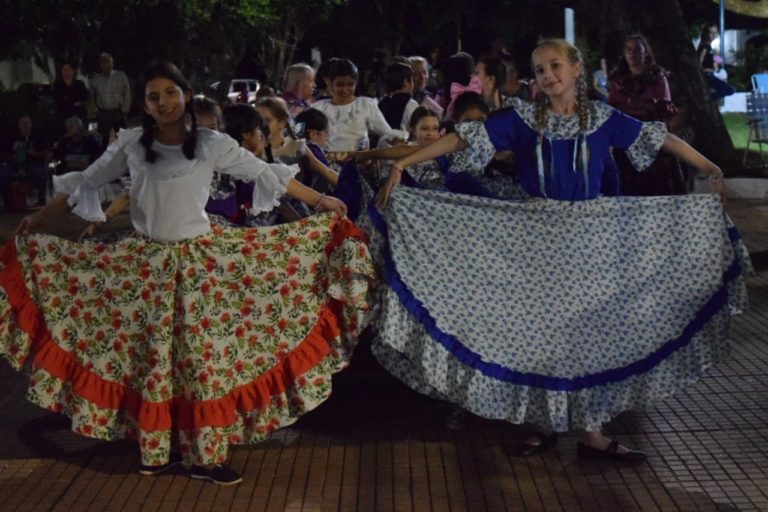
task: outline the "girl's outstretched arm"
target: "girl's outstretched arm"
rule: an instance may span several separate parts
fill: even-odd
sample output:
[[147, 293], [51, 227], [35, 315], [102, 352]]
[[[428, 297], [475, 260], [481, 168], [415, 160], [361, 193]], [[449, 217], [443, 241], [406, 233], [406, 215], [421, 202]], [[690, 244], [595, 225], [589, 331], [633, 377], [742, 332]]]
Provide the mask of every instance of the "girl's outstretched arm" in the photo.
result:
[[318, 192], [311, 188], [307, 187], [294, 179], [290, 179], [286, 192], [287, 195], [295, 199], [299, 200], [312, 207], [319, 212], [331, 210], [341, 216], [346, 216], [347, 210], [347, 206], [340, 200], [334, 197], [327, 196]]
[[394, 160], [407, 157], [418, 151], [420, 146], [399, 145], [390, 147], [361, 151], [355, 151], [352, 155], [356, 162], [377, 159], [389, 159]]
[[23, 218], [17, 227], [14, 234], [19, 235], [38, 231], [48, 218], [52, 216], [58, 216], [70, 211], [71, 207], [68, 203], [69, 195], [65, 193], [59, 193], [41, 209], [34, 213]]
[[93, 222], [87, 226], [78, 238], [78, 241], [82, 241], [93, 236], [105, 225], [116, 216], [120, 214], [124, 210], [130, 206], [130, 196], [128, 192], [124, 192], [113, 200], [105, 212], [105, 222]]
[[723, 181], [723, 173], [719, 167], [681, 139], [673, 134], [667, 133], [662, 146], [665, 150], [672, 154], [679, 159], [687, 163], [693, 167], [709, 174], [713, 192], [719, 194], [724, 205], [726, 200], [726, 193]]
[[396, 161], [396, 165], [402, 168], [429, 160], [433, 160], [445, 155], [468, 147], [468, 143], [461, 139], [456, 133], [452, 133], [438, 139], [426, 146], [421, 147], [413, 153]]
[[468, 143], [462, 139], [455, 133], [451, 133], [438, 139], [426, 146], [421, 147], [413, 153], [397, 160], [392, 166], [387, 180], [380, 190], [377, 196], [376, 201], [378, 207], [383, 208], [387, 206], [392, 192], [399, 183], [401, 178], [402, 172], [405, 167], [426, 161], [436, 159], [442, 156], [468, 147]]
[[307, 159], [310, 168], [328, 182], [333, 185], [338, 184], [338, 174], [318, 160], [309, 148], [306, 148], [304, 155]]

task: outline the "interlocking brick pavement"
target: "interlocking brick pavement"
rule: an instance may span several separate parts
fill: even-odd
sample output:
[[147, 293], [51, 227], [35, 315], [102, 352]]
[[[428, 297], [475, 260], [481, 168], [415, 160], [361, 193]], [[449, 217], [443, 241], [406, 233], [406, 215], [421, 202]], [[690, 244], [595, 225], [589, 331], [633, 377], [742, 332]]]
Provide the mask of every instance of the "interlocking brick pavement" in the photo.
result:
[[[416, 394], [381, 371], [363, 342], [349, 368], [335, 377], [333, 397], [293, 426], [277, 432], [263, 444], [233, 448], [230, 464], [245, 476], [240, 486], [223, 488], [188, 478], [183, 470], [156, 477], [138, 476], [138, 450], [132, 442], [99, 442], [70, 433], [68, 419], [39, 409], [24, 400], [24, 378], [0, 362], [0, 510], [5, 511], [418, 511], [685, 511], [768, 511], [768, 272], [762, 272], [748, 282], [752, 309], [733, 320], [733, 356], [708, 372], [703, 380], [646, 411], [624, 413], [606, 428], [623, 442], [649, 452], [649, 462], [639, 465], [619, 465], [608, 462], [583, 462], [575, 457], [575, 435], [564, 435], [554, 451], [524, 460], [508, 456], [530, 432], [526, 428], [470, 416], [462, 432], [444, 428], [449, 405]], [[727, 208], [752, 252], [768, 251], [768, 203], [732, 201]], [[85, 224], [64, 216], [50, 225], [49, 231], [74, 238]], [[20, 216], [0, 216], [0, 239], [8, 238]]]

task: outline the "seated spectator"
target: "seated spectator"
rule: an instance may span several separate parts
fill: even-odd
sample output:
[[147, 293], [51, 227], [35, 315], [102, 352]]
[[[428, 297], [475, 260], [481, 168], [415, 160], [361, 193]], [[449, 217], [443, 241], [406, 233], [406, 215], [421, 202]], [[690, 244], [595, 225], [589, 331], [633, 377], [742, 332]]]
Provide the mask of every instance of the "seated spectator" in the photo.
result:
[[408, 58], [413, 74], [414, 89], [412, 94], [413, 98], [419, 105], [424, 106], [437, 113], [439, 117], [442, 117], [443, 111], [442, 107], [434, 100], [433, 95], [426, 87], [429, 79], [429, 67], [426, 59], [419, 56], [413, 56]]
[[309, 103], [313, 98], [313, 94], [315, 90], [315, 73], [312, 67], [306, 64], [300, 63], [289, 66], [286, 70], [283, 85], [283, 98], [287, 103], [291, 119], [295, 117], [310, 107]]
[[73, 116], [77, 116], [81, 121], [83, 127], [87, 130], [88, 124], [87, 114], [85, 105], [88, 99], [89, 94], [86, 86], [84, 82], [76, 78], [76, 68], [71, 64], [66, 62], [60, 66], [60, 74], [57, 80], [54, 81], [52, 91], [57, 116], [62, 122]]
[[75, 171], [82, 171], [100, 156], [101, 152], [100, 146], [92, 135], [85, 132], [81, 119], [76, 116], [71, 116], [65, 122], [66, 135], [54, 144], [53, 149], [53, 156], [59, 162], [56, 169], [56, 174], [64, 174]]
[[47, 166], [48, 148], [47, 143], [32, 130], [32, 119], [28, 114], [19, 116], [17, 124], [18, 130], [16, 134], [5, 141], [3, 145], [0, 172], [0, 190], [7, 192], [12, 182], [26, 177], [30, 178], [34, 187], [37, 191], [37, 206], [45, 205], [48, 177]]
[[394, 129], [408, 131], [411, 116], [413, 112], [419, 105], [412, 97], [414, 86], [413, 71], [409, 65], [397, 62], [391, 65], [385, 70], [385, 84], [387, 91], [387, 95], [379, 101], [378, 105], [388, 124]]

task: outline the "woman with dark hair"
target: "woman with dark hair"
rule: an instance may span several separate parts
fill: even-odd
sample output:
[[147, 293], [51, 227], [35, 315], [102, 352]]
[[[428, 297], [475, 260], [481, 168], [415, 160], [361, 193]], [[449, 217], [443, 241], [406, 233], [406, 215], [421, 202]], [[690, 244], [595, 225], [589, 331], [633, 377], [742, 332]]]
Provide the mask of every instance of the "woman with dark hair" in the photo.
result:
[[[626, 38], [622, 57], [617, 68], [609, 77], [608, 101], [611, 106], [641, 121], [662, 121], [666, 123], [676, 111], [673, 104], [667, 79], [668, 73], [656, 63], [653, 53], [645, 37], [636, 33]], [[621, 194], [631, 196], [677, 195], [686, 193], [685, 184], [679, 162], [667, 152], [660, 151], [653, 164], [644, 173], [637, 173], [622, 150], [616, 150], [613, 155], [619, 169]]]
[[[152, 63], [144, 76], [144, 127], [124, 130], [101, 158], [81, 173], [70, 173], [69, 193], [60, 193], [42, 209], [20, 221], [15, 238], [0, 251], [0, 316], [5, 327], [0, 335], [0, 352], [17, 370], [34, 364], [27, 396], [38, 405], [67, 414], [79, 434], [109, 440], [126, 438], [139, 439], [142, 475], [157, 475], [182, 460], [191, 468], [191, 476], [223, 485], [239, 484], [241, 476], [224, 464], [230, 444], [255, 443], [323, 402], [330, 394], [330, 375], [346, 366], [367, 308], [366, 295], [372, 268], [368, 253], [354, 226], [344, 218], [345, 206], [294, 181], [292, 169], [262, 162], [226, 135], [196, 126], [190, 85], [172, 63]], [[92, 243], [78, 244], [47, 235], [32, 234], [50, 217], [64, 214], [73, 203], [81, 207], [95, 187], [121, 176], [127, 167], [131, 176], [131, 220], [137, 234], [112, 245]], [[213, 227], [204, 211], [214, 171], [254, 182], [253, 211], [271, 210], [285, 193], [338, 216], [318, 215], [299, 223], [264, 229]]]
[[86, 132], [88, 129], [88, 124], [87, 113], [85, 105], [89, 96], [87, 88], [84, 82], [76, 78], [76, 67], [69, 62], [65, 62], [59, 67], [60, 72], [58, 78], [53, 82], [52, 92], [56, 109], [57, 117], [62, 121], [74, 116], [78, 117], [81, 121]]

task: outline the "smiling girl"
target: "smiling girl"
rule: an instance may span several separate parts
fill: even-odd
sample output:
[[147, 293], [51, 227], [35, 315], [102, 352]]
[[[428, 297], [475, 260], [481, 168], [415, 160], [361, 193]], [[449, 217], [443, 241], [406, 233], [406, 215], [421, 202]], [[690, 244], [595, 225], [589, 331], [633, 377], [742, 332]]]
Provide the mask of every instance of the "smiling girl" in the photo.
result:
[[376, 99], [356, 96], [355, 92], [359, 76], [357, 67], [349, 59], [339, 59], [331, 71], [329, 78], [331, 86], [331, 98], [314, 103], [313, 107], [326, 115], [329, 121], [330, 134], [325, 148], [330, 161], [343, 160], [348, 152], [369, 148], [368, 132], [371, 132], [387, 140], [406, 139], [408, 134], [391, 128], [380, 111]]
[[[224, 465], [230, 444], [254, 443], [325, 401], [330, 392], [330, 375], [346, 366], [363, 320], [368, 279], [373, 274], [367, 250], [351, 223], [344, 218], [345, 205], [295, 182], [291, 168], [264, 163], [225, 134], [197, 127], [189, 84], [173, 64], [157, 62], [148, 67], [143, 84], [145, 113], [142, 128], [123, 130], [101, 158], [71, 179], [69, 193], [60, 193], [44, 208], [20, 221], [16, 239], [5, 246], [0, 257], [0, 316], [5, 327], [0, 335], [0, 352], [17, 370], [35, 363], [28, 396], [38, 405], [70, 415], [74, 432], [102, 439], [139, 439], [142, 475], [157, 475], [183, 459], [193, 477], [228, 486], [242, 481], [237, 471]], [[115, 244], [74, 243], [51, 236], [32, 234], [51, 217], [65, 214], [72, 204], [84, 202], [96, 187], [122, 175], [127, 167], [131, 176], [131, 220], [136, 234]], [[250, 205], [254, 212], [271, 210], [284, 193], [334, 215], [315, 216], [300, 223], [262, 229], [247, 229], [212, 226], [204, 211], [214, 171], [255, 183]]]
[[[466, 301], [451, 308], [451, 318], [459, 318], [457, 331], [441, 332], [440, 320], [422, 320], [430, 335], [417, 338], [418, 329], [408, 324], [399, 331], [395, 321], [380, 328], [390, 337], [374, 346], [374, 353], [397, 352], [392, 358], [379, 359], [384, 366], [417, 390], [429, 390], [485, 417], [538, 424], [544, 433], [532, 437], [518, 450], [520, 455], [532, 455], [555, 445], [557, 431], [580, 430], [579, 457], [640, 461], [646, 456], [602, 435], [602, 424], [625, 410], [644, 407], [698, 379], [703, 368], [717, 362], [727, 342], [728, 304], [720, 308], [708, 331], [695, 334], [691, 343], [680, 347], [691, 318], [667, 307], [658, 315], [628, 314], [610, 330], [603, 327], [618, 315], [615, 304], [636, 304], [648, 309], [671, 300], [680, 309], [693, 303], [687, 296], [661, 289], [660, 274], [668, 281], [680, 277], [680, 287], [697, 287], [696, 279], [722, 282], [721, 260], [728, 269], [727, 253], [732, 250], [721, 213], [709, 197], [701, 197], [663, 203], [597, 199], [611, 147], [623, 148], [636, 169], [648, 167], [661, 147], [711, 176], [713, 190], [724, 199], [721, 169], [679, 139], [667, 133], [663, 123], [643, 123], [599, 102], [588, 102], [580, 50], [563, 40], [545, 40], [537, 46], [531, 57], [539, 93], [534, 104], [515, 99], [511, 108], [492, 114], [486, 121], [459, 123], [456, 131], [396, 161], [379, 196], [379, 206], [394, 208], [394, 222], [411, 229], [400, 217], [418, 216], [417, 200], [456, 203], [459, 199], [404, 191], [397, 203], [389, 206], [390, 193], [400, 180], [404, 168], [462, 149], [475, 154], [466, 161], [482, 169], [498, 151], [514, 151], [520, 183], [530, 197], [546, 199], [516, 205], [493, 202], [484, 213], [480, 201], [443, 219], [458, 236], [451, 246], [451, 261], [471, 261], [485, 249], [494, 254], [507, 287], [494, 287], [499, 281], [492, 268], [493, 258], [482, 258], [483, 264], [464, 271], [473, 290]], [[641, 238], [658, 253], [673, 245], [675, 252], [667, 258], [684, 261], [693, 256], [717, 263], [701, 276], [673, 275], [650, 256], [634, 269], [650, 279], [626, 277], [628, 252], [643, 253], [643, 247], [627, 248]], [[691, 213], [693, 226], [674, 236], [681, 238], [695, 232], [708, 234], [684, 244], [673, 237], [661, 248], [656, 240], [666, 236], [665, 220]], [[505, 304], [502, 312], [479, 323], [480, 336], [451, 337], [496, 304]], [[421, 319], [431, 314], [403, 295], [401, 306]], [[501, 225], [451, 223], [456, 219], [495, 219], [496, 211]], [[463, 296], [461, 290], [451, 294], [451, 279], [432, 285], [449, 297]], [[504, 267], [504, 254], [495, 251], [508, 240], [505, 250], [518, 256]], [[700, 254], [702, 242], [716, 240], [714, 251]], [[396, 235], [411, 242], [427, 235], [417, 232]], [[702, 210], [712, 224], [695, 225]], [[446, 376], [433, 368], [456, 368], [455, 375]], [[492, 290], [484, 303], [477, 296], [490, 285]], [[393, 298], [381, 310], [398, 311]], [[420, 264], [440, 259], [441, 254], [429, 254]], [[632, 321], [644, 322], [642, 328], [627, 327]], [[425, 266], [425, 275], [443, 275]], [[694, 302], [711, 300], [708, 291]], [[396, 283], [400, 295], [408, 286]], [[432, 297], [425, 291], [421, 303]], [[413, 361], [408, 369], [402, 361]]]

